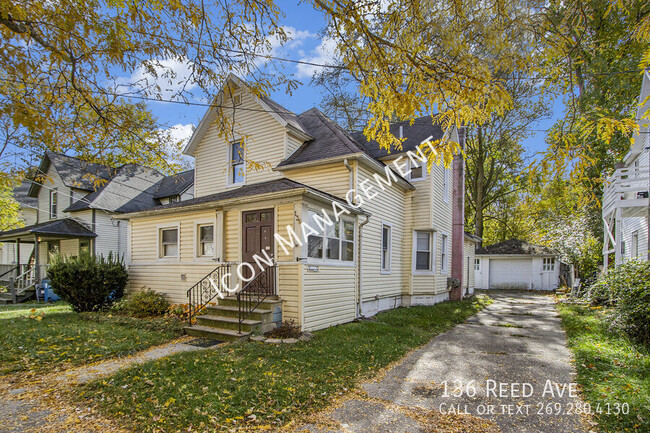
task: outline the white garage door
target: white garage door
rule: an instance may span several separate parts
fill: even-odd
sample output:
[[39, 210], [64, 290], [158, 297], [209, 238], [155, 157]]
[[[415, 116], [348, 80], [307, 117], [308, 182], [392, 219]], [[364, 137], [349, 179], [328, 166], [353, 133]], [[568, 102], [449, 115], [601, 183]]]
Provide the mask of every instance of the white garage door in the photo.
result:
[[531, 285], [531, 273], [532, 259], [490, 259], [489, 288], [492, 289], [530, 289]]

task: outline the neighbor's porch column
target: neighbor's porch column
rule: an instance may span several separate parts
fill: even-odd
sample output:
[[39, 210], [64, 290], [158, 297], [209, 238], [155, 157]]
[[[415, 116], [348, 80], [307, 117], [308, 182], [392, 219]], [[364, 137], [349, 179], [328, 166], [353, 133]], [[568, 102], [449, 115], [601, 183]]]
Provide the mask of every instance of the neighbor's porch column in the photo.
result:
[[40, 256], [39, 251], [40, 241], [38, 235], [34, 235], [34, 249], [35, 267], [36, 281], [39, 285], [41, 282]]

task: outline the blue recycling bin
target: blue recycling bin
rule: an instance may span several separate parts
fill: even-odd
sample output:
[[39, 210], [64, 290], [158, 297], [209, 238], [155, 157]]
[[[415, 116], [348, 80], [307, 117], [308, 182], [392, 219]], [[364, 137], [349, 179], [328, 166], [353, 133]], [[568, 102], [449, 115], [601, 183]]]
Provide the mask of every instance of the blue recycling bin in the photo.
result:
[[48, 279], [43, 279], [42, 281], [43, 293], [43, 298], [44, 302], [54, 302], [61, 299], [60, 298], [60, 297], [53, 292], [50, 284], [50, 280]]

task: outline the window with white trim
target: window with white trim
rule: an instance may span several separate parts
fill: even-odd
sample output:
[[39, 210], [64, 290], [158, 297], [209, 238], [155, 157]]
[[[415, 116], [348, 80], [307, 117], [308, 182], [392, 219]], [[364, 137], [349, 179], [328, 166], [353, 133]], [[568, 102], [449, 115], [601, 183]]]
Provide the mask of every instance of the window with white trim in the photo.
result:
[[553, 258], [543, 258], [543, 271], [553, 271], [555, 267], [555, 259]]
[[449, 200], [449, 174], [450, 170], [447, 167], [443, 168], [443, 182], [442, 186], [443, 190], [442, 195], [443, 201], [448, 202]]
[[233, 185], [245, 183], [245, 152], [242, 139], [241, 140], [231, 143], [230, 148], [230, 169], [229, 167], [230, 174], [229, 183]]
[[388, 273], [391, 269], [391, 243], [392, 241], [391, 226], [386, 224], [382, 224], [381, 252], [381, 270]]
[[50, 219], [56, 219], [57, 217], [57, 204], [58, 194], [57, 190], [51, 190], [50, 193], [50, 200], [49, 207], [50, 215]]
[[475, 271], [480, 271], [480, 259], [476, 258], [474, 260], [474, 267]]
[[309, 209], [307, 223], [311, 227], [320, 232], [317, 234], [312, 234], [308, 236], [307, 245], [307, 254], [309, 258], [316, 259], [325, 259], [329, 261], [335, 261], [352, 262], [354, 259], [354, 222], [346, 219], [340, 219], [337, 222], [332, 215], [328, 215], [332, 224], [327, 224], [326, 219], [323, 223], [325, 230], [322, 230], [314, 218], [319, 217], [321, 222], [324, 218], [323, 214]]
[[198, 225], [198, 250], [197, 252], [199, 257], [214, 257], [215, 251], [214, 228], [214, 224], [208, 224], [204, 225]]
[[165, 258], [178, 257], [179, 250], [178, 235], [178, 228], [164, 228], [160, 230], [159, 239], [160, 237], [160, 257]]
[[433, 233], [429, 231], [415, 231], [415, 270], [418, 271], [433, 271], [432, 262], [432, 245], [433, 247], [432, 237]]
[[448, 236], [443, 234], [441, 237], [441, 269], [442, 273], [447, 271], [448, 253], [447, 251], [448, 247]]

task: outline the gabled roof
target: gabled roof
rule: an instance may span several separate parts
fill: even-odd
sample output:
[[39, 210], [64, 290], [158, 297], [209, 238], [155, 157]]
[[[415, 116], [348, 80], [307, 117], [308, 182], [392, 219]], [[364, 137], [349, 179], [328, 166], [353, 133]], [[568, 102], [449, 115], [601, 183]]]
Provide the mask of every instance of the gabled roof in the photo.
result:
[[[406, 140], [402, 142], [402, 150], [393, 149], [389, 150], [380, 147], [376, 141], [368, 141], [362, 131], [356, 131], [351, 134], [354, 139], [365, 149], [368, 154], [377, 159], [384, 157], [392, 153], [393, 154], [412, 151], [425, 140], [431, 136], [431, 141], [438, 140], [444, 138], [444, 132], [439, 124], [436, 124], [431, 116], [424, 116], [415, 119], [412, 125], [407, 121], [395, 122], [390, 124], [389, 131], [396, 137], [404, 136]], [[400, 135], [400, 128], [402, 133]]]
[[15, 237], [18, 235], [28, 235], [30, 234], [47, 236], [45, 235], [67, 237], [94, 237], [98, 236], [94, 232], [75, 220], [69, 218], [65, 218], [46, 222], [24, 227], [3, 232], [0, 232], [0, 239], [5, 239]]
[[82, 198], [63, 211], [72, 212], [89, 209], [100, 209], [112, 212], [125, 213], [148, 208], [156, 205], [157, 203], [154, 197], [155, 193], [159, 188], [159, 184], [165, 177], [156, 170], [146, 167], [131, 164], [127, 164], [119, 168], [116, 175], [102, 188]]
[[77, 158], [55, 153], [47, 150], [43, 159], [38, 169], [37, 180], [32, 183], [28, 193], [30, 197], [37, 197], [41, 184], [38, 180], [38, 176], [45, 176], [50, 166], [53, 165], [65, 186], [91, 192], [112, 178], [115, 174], [116, 170], [110, 167], [100, 164], [87, 162]]
[[516, 255], [539, 256], [557, 255], [559, 253], [548, 247], [531, 244], [521, 240], [511, 239], [499, 243], [477, 249], [475, 254], [482, 255]]
[[[309, 138], [307, 134], [296, 120], [296, 115], [269, 98], [265, 96], [255, 97], [262, 110], [267, 112], [282, 126], [292, 130], [296, 133], [303, 135], [305, 139]], [[183, 153], [192, 156], [196, 148], [208, 130], [216, 116], [217, 112], [216, 108], [210, 108], [206, 112], [187, 144]], [[229, 74], [223, 88], [215, 98], [213, 104], [218, 105], [223, 101], [224, 91], [227, 85], [232, 84], [252, 94], [250, 87], [246, 82], [233, 74]]]
[[38, 198], [29, 196], [28, 194], [33, 181], [25, 180], [22, 183], [13, 189], [13, 195], [15, 200], [22, 206], [29, 208], [38, 208]]
[[337, 124], [328, 118], [316, 108], [313, 108], [300, 114], [297, 118], [303, 128], [313, 139], [304, 143], [285, 160], [278, 164], [278, 168], [294, 164], [356, 153], [363, 153], [364, 149], [353, 139], [351, 135]]
[[156, 199], [179, 195], [188, 190], [194, 183], [194, 170], [190, 170], [165, 177], [158, 184], [159, 186], [154, 194], [153, 198]]

